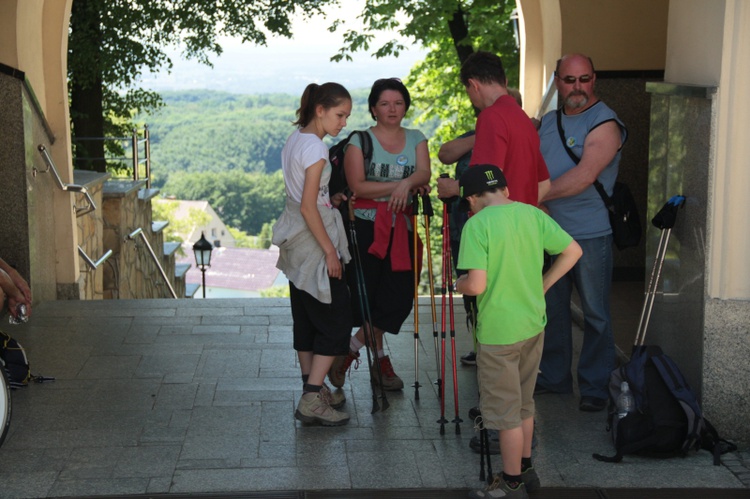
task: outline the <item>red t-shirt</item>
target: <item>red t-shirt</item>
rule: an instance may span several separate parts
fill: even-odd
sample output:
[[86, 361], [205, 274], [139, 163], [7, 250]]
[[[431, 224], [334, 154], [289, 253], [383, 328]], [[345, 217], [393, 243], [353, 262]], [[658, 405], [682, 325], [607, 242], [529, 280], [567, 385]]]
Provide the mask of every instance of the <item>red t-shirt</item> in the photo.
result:
[[508, 183], [510, 199], [535, 206], [538, 204], [538, 183], [550, 178], [546, 165], [540, 151], [540, 142], [538, 134], [530, 119], [512, 96], [504, 95], [497, 99], [494, 103], [479, 114], [476, 124], [476, 138], [469, 166], [481, 164], [490, 164], [498, 166], [503, 172]]

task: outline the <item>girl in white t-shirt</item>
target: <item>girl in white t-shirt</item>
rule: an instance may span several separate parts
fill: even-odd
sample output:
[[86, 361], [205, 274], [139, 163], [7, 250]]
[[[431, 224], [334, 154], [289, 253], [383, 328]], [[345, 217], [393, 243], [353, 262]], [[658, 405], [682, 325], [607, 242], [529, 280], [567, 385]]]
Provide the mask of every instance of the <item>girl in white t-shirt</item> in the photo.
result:
[[335, 357], [347, 353], [352, 323], [349, 291], [343, 276], [343, 265], [350, 260], [341, 213], [332, 207], [328, 190], [328, 182], [331, 172], [328, 149], [322, 140], [327, 135], [336, 136], [345, 127], [352, 108], [351, 95], [338, 83], [309, 84], [303, 93], [295, 124], [298, 128], [289, 137], [282, 151], [282, 167], [287, 198], [285, 210], [274, 227], [273, 242], [281, 248], [277, 266], [288, 276], [293, 319], [294, 347], [298, 354], [303, 383], [303, 394], [296, 408], [295, 418], [303, 422], [334, 426], [346, 424], [349, 420], [349, 414], [338, 410], [346, 401], [341, 389], [332, 392], [323, 381]]

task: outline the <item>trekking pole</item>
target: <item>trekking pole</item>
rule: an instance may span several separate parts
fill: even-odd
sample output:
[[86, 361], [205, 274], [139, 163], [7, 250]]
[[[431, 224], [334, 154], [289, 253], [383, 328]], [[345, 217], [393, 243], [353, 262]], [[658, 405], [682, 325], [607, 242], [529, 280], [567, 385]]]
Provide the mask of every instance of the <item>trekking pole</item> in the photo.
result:
[[448, 282], [449, 312], [449, 318], [451, 345], [451, 354], [453, 382], [455, 417], [452, 422], [456, 424], [455, 431], [457, 435], [461, 433], [460, 428], [460, 424], [462, 420], [459, 415], [458, 386], [457, 373], [455, 331], [454, 313], [453, 292], [453, 268], [452, 253], [450, 243], [450, 222], [449, 222], [452, 204], [450, 199], [444, 205], [445, 212], [447, 216], [444, 217], [445, 232], [448, 241], [446, 253], [445, 265]]
[[[445, 381], [445, 357], [446, 335], [446, 262], [447, 255], [446, 244], [450, 241], [446, 234], [447, 205], [443, 200], [443, 215], [442, 236], [442, 270], [441, 293], [441, 349], [440, 347], [441, 356], [440, 379]], [[445, 418], [445, 383], [441, 382], [439, 387], [440, 407], [440, 418], [437, 423], [440, 423], [440, 434], [445, 435], [445, 424], [447, 421]]]
[[440, 398], [441, 392], [442, 379], [440, 376], [440, 350], [438, 338], [436, 302], [435, 295], [435, 288], [430, 236], [430, 218], [435, 214], [429, 196], [425, 193], [422, 197], [422, 210], [424, 219], [427, 259], [431, 311], [432, 315], [433, 334], [435, 354], [436, 370], [436, 374], [437, 378], [436, 383], [438, 387], [438, 395]]
[[[450, 250], [449, 215], [448, 206], [449, 200], [445, 199], [440, 199], [443, 203], [442, 238], [442, 271], [441, 294], [441, 365], [440, 404], [441, 414], [438, 423], [440, 423], [440, 434], [445, 435], [445, 423], [449, 422], [445, 419], [445, 373], [446, 351], [446, 295], [450, 269], [451, 265], [449, 260], [450, 256]], [[448, 174], [440, 174], [441, 178], [449, 178]]]
[[[480, 438], [482, 441], [482, 443], [480, 451], [483, 452], [486, 460], [487, 468], [487, 483], [490, 484], [493, 482], [494, 478], [492, 470], [490, 454], [489, 439], [489, 432], [482, 422], [482, 428], [480, 431]], [[482, 474], [483, 470], [480, 470], [480, 480], [483, 480]]]
[[[355, 214], [353, 204], [350, 197], [349, 204], [349, 221], [351, 244], [355, 267], [359, 304], [362, 317], [362, 325], [365, 338], [365, 344], [366, 348], [372, 394], [373, 405], [371, 414], [378, 412], [381, 408], [379, 403], [375, 385], [376, 381], [376, 375], [381, 389], [382, 410], [386, 410], [389, 406], [383, 386], [382, 379], [382, 373], [380, 364], [377, 358], [377, 347], [374, 332], [372, 328], [372, 324], [371, 315], [367, 293], [362, 262], [358, 244], [355, 223]], [[372, 349], [375, 349], [374, 356]]]
[[652, 219], [652, 224], [656, 227], [661, 230], [660, 238], [655, 256], [655, 263], [652, 269], [643, 309], [642, 310], [636, 335], [635, 346], [642, 345], [645, 341], [645, 336], [655, 300], [656, 292], [656, 287], [660, 278], [665, 258], [672, 229], [676, 222], [677, 211], [684, 203], [685, 197], [681, 195], [676, 195], [671, 198], [668, 201]]
[[418, 248], [419, 239], [417, 229], [417, 221], [419, 202], [419, 196], [416, 192], [412, 198], [412, 219], [413, 241], [413, 251], [414, 255], [413, 260], [414, 288], [414, 359], [415, 382], [413, 386], [415, 390], [415, 400], [419, 400], [419, 389], [420, 385], [418, 380], [419, 366], [419, 307], [418, 296], [420, 275], [418, 257], [419, 259]]
[[466, 319], [467, 326], [467, 330], [471, 335], [473, 343], [473, 350], [476, 354], [477, 350], [476, 326], [477, 318], [476, 297], [470, 297], [468, 305], [469, 305], [469, 312]]

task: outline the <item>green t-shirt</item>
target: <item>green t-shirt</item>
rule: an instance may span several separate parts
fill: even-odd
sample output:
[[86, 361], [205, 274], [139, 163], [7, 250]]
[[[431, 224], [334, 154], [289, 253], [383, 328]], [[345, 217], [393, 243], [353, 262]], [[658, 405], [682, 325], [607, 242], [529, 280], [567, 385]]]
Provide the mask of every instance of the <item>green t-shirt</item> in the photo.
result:
[[485, 291], [477, 297], [478, 310], [477, 339], [481, 344], [504, 345], [513, 344], [537, 335], [544, 329], [546, 318], [542, 276], [544, 253], [560, 254], [573, 240], [554, 220], [535, 207], [518, 202], [504, 205], [487, 206], [471, 217], [463, 228], [457, 268], [467, 270], [474, 269], [487, 271], [487, 286]]

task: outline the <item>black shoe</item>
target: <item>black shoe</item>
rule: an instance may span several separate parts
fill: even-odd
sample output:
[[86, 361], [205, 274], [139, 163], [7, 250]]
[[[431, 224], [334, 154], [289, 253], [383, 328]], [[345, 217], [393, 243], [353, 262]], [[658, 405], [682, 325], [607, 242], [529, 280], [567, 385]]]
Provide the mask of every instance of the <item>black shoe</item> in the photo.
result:
[[473, 422], [475, 421], [477, 417], [481, 416], [481, 412], [479, 407], [475, 405], [475, 407], [470, 408], [468, 412], [468, 417], [469, 421]]
[[[487, 430], [489, 433], [489, 454], [496, 455], [500, 454], [500, 450], [499, 433], [497, 430]], [[474, 435], [470, 440], [469, 445], [472, 450], [477, 453], [481, 453], [481, 444], [479, 435]]]
[[586, 412], [597, 412], [601, 411], [606, 408], [607, 400], [595, 397], [589, 396], [582, 396], [580, 400], [579, 409]]
[[460, 360], [461, 364], [466, 365], [470, 365], [475, 366], [476, 364], [476, 353], [473, 351], [470, 352], [460, 357]]

